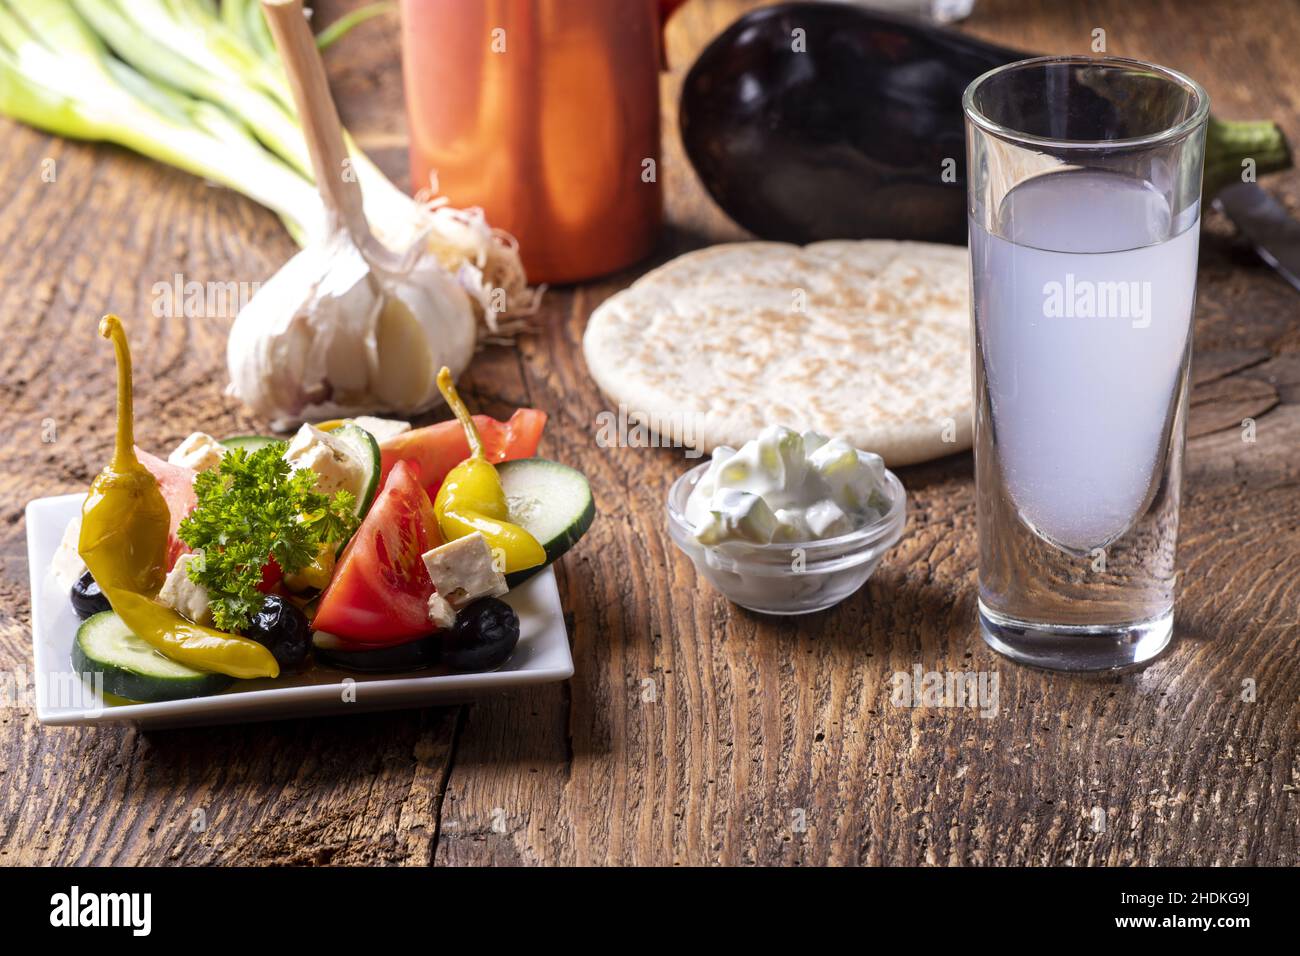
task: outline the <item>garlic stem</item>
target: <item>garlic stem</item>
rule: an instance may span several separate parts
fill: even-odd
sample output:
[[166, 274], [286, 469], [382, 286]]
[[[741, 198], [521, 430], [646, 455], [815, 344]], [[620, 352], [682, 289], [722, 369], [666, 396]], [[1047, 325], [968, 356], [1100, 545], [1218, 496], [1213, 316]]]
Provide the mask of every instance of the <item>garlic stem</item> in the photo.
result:
[[263, 0], [263, 8], [283, 63], [298, 111], [317, 185], [330, 227], [345, 229], [368, 262], [390, 272], [402, 270], [402, 257], [390, 250], [374, 236], [364, 213], [362, 192], [345, 143], [342, 125], [329, 89], [327, 76], [313, 35], [308, 26], [301, 0]]

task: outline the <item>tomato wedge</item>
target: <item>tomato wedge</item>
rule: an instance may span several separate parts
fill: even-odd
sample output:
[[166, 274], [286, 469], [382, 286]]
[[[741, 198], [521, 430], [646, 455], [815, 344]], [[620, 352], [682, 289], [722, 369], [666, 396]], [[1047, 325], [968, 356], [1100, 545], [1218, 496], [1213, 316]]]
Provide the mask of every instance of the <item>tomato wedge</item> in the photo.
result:
[[171, 570], [180, 555], [188, 552], [189, 548], [178, 537], [177, 530], [180, 523], [197, 506], [197, 498], [192, 486], [197, 472], [189, 468], [170, 463], [147, 452], [137, 446], [135, 452], [140, 462], [154, 477], [168, 507], [170, 520], [167, 553], [167, 571]]
[[343, 553], [330, 583], [322, 596], [312, 627], [347, 640], [374, 646], [393, 645], [436, 630], [427, 617], [427, 602], [434, 589], [422, 559], [423, 553], [443, 543], [430, 500], [422, 484], [419, 464], [399, 460], [393, 467], [367, 515]]
[[[425, 487], [434, 494], [449, 471], [470, 455], [463, 427], [454, 419], [399, 434], [381, 444], [382, 473], [381, 482], [385, 481], [396, 462], [404, 460], [418, 463]], [[536, 409], [520, 408], [505, 423], [484, 415], [473, 416], [483, 443], [487, 460], [493, 463], [535, 456], [547, 419], [547, 413]]]

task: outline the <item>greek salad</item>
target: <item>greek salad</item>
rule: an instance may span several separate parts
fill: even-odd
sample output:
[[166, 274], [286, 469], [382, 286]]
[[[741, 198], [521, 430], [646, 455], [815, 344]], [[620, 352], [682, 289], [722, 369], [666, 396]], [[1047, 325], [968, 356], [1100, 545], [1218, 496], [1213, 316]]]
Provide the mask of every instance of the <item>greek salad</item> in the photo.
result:
[[365, 672], [404, 671], [431, 666], [470, 672], [498, 667], [511, 656], [519, 637], [519, 618], [501, 596], [572, 548], [594, 520], [594, 503], [585, 476], [565, 465], [534, 456], [548, 416], [542, 411], [521, 407], [505, 422], [469, 413], [444, 367], [437, 384], [456, 418], [424, 427], [370, 416], [304, 425], [287, 441], [257, 434], [218, 438], [196, 431], [163, 459], [134, 446], [130, 352], [122, 322], [111, 314], [100, 323], [100, 334], [115, 345], [118, 375], [116, 440], [112, 459], [91, 485], [80, 516], [68, 527], [53, 566], [81, 622], [71, 651], [75, 669], [85, 675], [102, 675], [105, 694], [131, 701], [159, 701], [217, 693], [247, 679], [272, 678], [318, 666]]

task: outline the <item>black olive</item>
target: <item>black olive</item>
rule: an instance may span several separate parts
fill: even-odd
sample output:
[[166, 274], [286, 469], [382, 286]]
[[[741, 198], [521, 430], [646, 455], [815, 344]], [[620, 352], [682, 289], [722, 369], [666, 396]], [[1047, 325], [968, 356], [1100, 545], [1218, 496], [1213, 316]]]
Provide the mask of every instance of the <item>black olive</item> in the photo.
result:
[[301, 666], [306, 659], [310, 649], [310, 625], [304, 613], [293, 603], [278, 595], [267, 595], [260, 609], [254, 614], [252, 623], [242, 632], [243, 636], [262, 644], [269, 649], [283, 670], [292, 670]]
[[458, 611], [454, 625], [444, 638], [442, 662], [453, 669], [462, 671], [485, 670], [498, 666], [508, 658], [516, 646], [520, 631], [518, 618], [512, 607], [497, 598], [483, 598]]
[[103, 593], [89, 570], [86, 570], [74, 584], [71, 590], [71, 602], [75, 612], [79, 618], [84, 619], [103, 611], [111, 610], [110, 603]]
[[322, 666], [374, 673], [395, 672], [425, 668], [437, 663], [441, 654], [442, 634], [438, 633], [397, 645], [377, 647], [361, 650], [347, 650], [339, 648], [337, 639], [323, 632], [315, 632], [312, 639], [315, 658]]

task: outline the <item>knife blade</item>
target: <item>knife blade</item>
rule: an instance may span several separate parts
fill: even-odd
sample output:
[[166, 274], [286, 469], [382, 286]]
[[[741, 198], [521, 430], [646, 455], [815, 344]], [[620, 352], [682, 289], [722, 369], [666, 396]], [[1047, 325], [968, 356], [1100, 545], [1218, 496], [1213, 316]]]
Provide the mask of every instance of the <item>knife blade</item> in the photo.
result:
[[1277, 200], [1255, 183], [1237, 182], [1222, 188], [1213, 202], [1234, 224], [1246, 240], [1250, 242], [1264, 261], [1271, 266], [1296, 289], [1300, 291], [1300, 225]]

